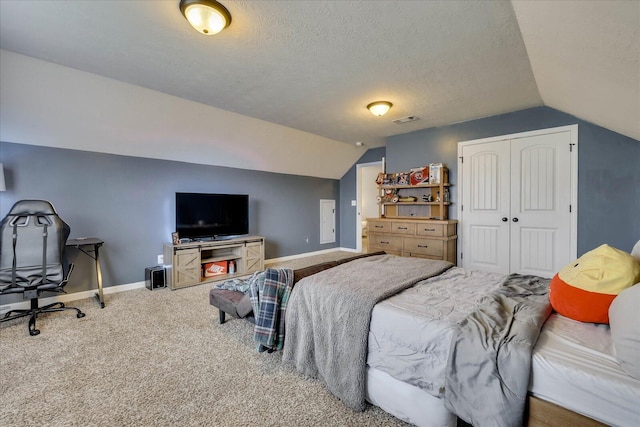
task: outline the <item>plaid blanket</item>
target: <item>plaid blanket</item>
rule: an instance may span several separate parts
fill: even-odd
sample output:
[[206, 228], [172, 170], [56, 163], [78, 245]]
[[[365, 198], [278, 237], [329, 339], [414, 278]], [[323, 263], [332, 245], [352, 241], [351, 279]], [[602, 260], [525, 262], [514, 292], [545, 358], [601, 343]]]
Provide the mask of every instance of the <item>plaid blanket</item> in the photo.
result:
[[257, 344], [258, 352], [279, 350], [283, 348], [285, 336], [285, 314], [293, 283], [293, 269], [283, 269], [267, 268], [262, 275], [258, 275], [250, 283], [249, 294], [254, 310], [255, 321], [254, 334], [254, 340]]

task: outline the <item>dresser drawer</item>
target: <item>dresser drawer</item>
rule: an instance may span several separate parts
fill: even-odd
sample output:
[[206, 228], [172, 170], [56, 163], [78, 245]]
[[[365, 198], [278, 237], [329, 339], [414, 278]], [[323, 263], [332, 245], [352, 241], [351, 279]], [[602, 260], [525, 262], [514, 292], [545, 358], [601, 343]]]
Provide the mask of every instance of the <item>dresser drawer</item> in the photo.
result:
[[369, 246], [373, 248], [387, 250], [397, 252], [401, 252], [403, 247], [403, 237], [398, 236], [378, 235], [380, 234], [371, 233], [369, 236]]
[[376, 232], [389, 233], [391, 230], [391, 224], [390, 222], [380, 221], [368, 221], [368, 231], [369, 233]]
[[404, 238], [404, 253], [408, 255], [412, 254], [423, 255], [433, 257], [442, 258], [444, 254], [444, 241], [440, 240], [413, 238]]
[[445, 225], [441, 224], [416, 224], [416, 235], [420, 236], [424, 236], [445, 237]]
[[391, 233], [402, 234], [415, 235], [415, 229], [416, 225], [415, 223], [403, 222], [392, 222], [391, 225]]

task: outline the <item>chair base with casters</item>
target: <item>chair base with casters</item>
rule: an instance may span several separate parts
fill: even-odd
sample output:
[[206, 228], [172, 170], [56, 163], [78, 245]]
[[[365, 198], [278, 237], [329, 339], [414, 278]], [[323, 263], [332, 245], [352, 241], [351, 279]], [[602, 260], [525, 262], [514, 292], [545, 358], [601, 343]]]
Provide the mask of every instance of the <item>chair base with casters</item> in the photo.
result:
[[22, 294], [24, 300], [30, 300], [30, 308], [10, 310], [0, 320], [2, 322], [29, 316], [28, 329], [31, 336], [37, 335], [41, 332], [36, 328], [36, 319], [45, 313], [74, 310], [78, 319], [86, 316], [79, 308], [65, 306], [63, 302], [57, 302], [40, 307], [39, 300], [42, 293], [65, 293], [64, 289], [74, 265], [66, 262], [65, 247], [70, 230], [69, 226], [59, 217], [50, 202], [39, 200], [23, 200], [15, 203], [7, 215], [0, 223], [0, 295]]
[[[41, 314], [69, 310], [75, 310], [77, 319], [87, 316], [80, 309], [73, 307], [67, 307], [63, 302], [56, 302], [40, 307], [39, 302], [40, 293], [44, 292], [61, 293], [65, 293], [56, 285], [50, 285], [51, 289], [39, 289], [27, 290], [22, 287], [13, 287], [9, 292], [6, 288], [3, 293], [22, 293], [25, 299], [30, 299], [30, 309], [16, 309], [8, 311], [0, 320], [0, 322], [4, 322], [20, 318], [29, 316], [28, 329], [31, 336], [37, 335], [41, 332], [36, 327], [36, 320]], [[66, 282], [73, 269], [73, 264], [71, 264], [64, 282]]]
[[39, 298], [31, 299], [31, 309], [18, 309], [7, 312], [4, 317], [0, 318], [0, 322], [4, 322], [23, 317], [30, 316], [28, 324], [28, 329], [31, 336], [37, 335], [41, 332], [36, 327], [36, 320], [39, 315], [46, 313], [56, 312], [68, 310], [75, 310], [77, 319], [87, 316], [80, 309], [73, 307], [66, 307], [64, 303], [60, 302], [52, 303], [42, 307], [38, 306]]

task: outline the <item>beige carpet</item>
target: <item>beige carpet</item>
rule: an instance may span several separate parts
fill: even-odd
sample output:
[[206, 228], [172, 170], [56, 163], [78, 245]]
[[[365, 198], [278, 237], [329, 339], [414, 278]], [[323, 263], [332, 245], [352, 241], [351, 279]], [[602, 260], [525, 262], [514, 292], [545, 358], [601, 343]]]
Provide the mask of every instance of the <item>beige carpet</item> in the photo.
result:
[[[282, 366], [280, 352], [257, 354], [252, 343], [252, 327], [248, 322], [234, 319], [219, 326], [217, 310], [208, 304], [208, 291], [213, 285], [207, 284], [175, 291], [140, 289], [106, 296], [106, 308], [100, 309], [92, 298], [71, 303], [86, 313], [86, 318], [77, 319], [72, 312], [47, 314], [38, 320], [39, 336], [29, 337], [26, 318], [0, 324], [0, 425], [4, 427], [17, 426], [372, 426], [403, 426], [407, 425], [373, 406], [361, 413], [353, 412], [332, 396], [320, 382], [303, 378], [295, 372]], [[355, 255], [347, 252], [337, 252], [276, 265], [297, 268], [326, 260]]]

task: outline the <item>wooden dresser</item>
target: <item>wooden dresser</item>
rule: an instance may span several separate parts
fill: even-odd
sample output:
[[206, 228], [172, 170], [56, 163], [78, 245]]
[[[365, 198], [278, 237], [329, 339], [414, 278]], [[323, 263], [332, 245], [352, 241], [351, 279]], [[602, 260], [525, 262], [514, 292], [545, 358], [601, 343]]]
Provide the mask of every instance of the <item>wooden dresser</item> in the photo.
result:
[[390, 254], [405, 256], [419, 257], [440, 260], [445, 260], [457, 264], [457, 220], [439, 220], [380, 218], [368, 218], [368, 251], [373, 252], [381, 249]]

